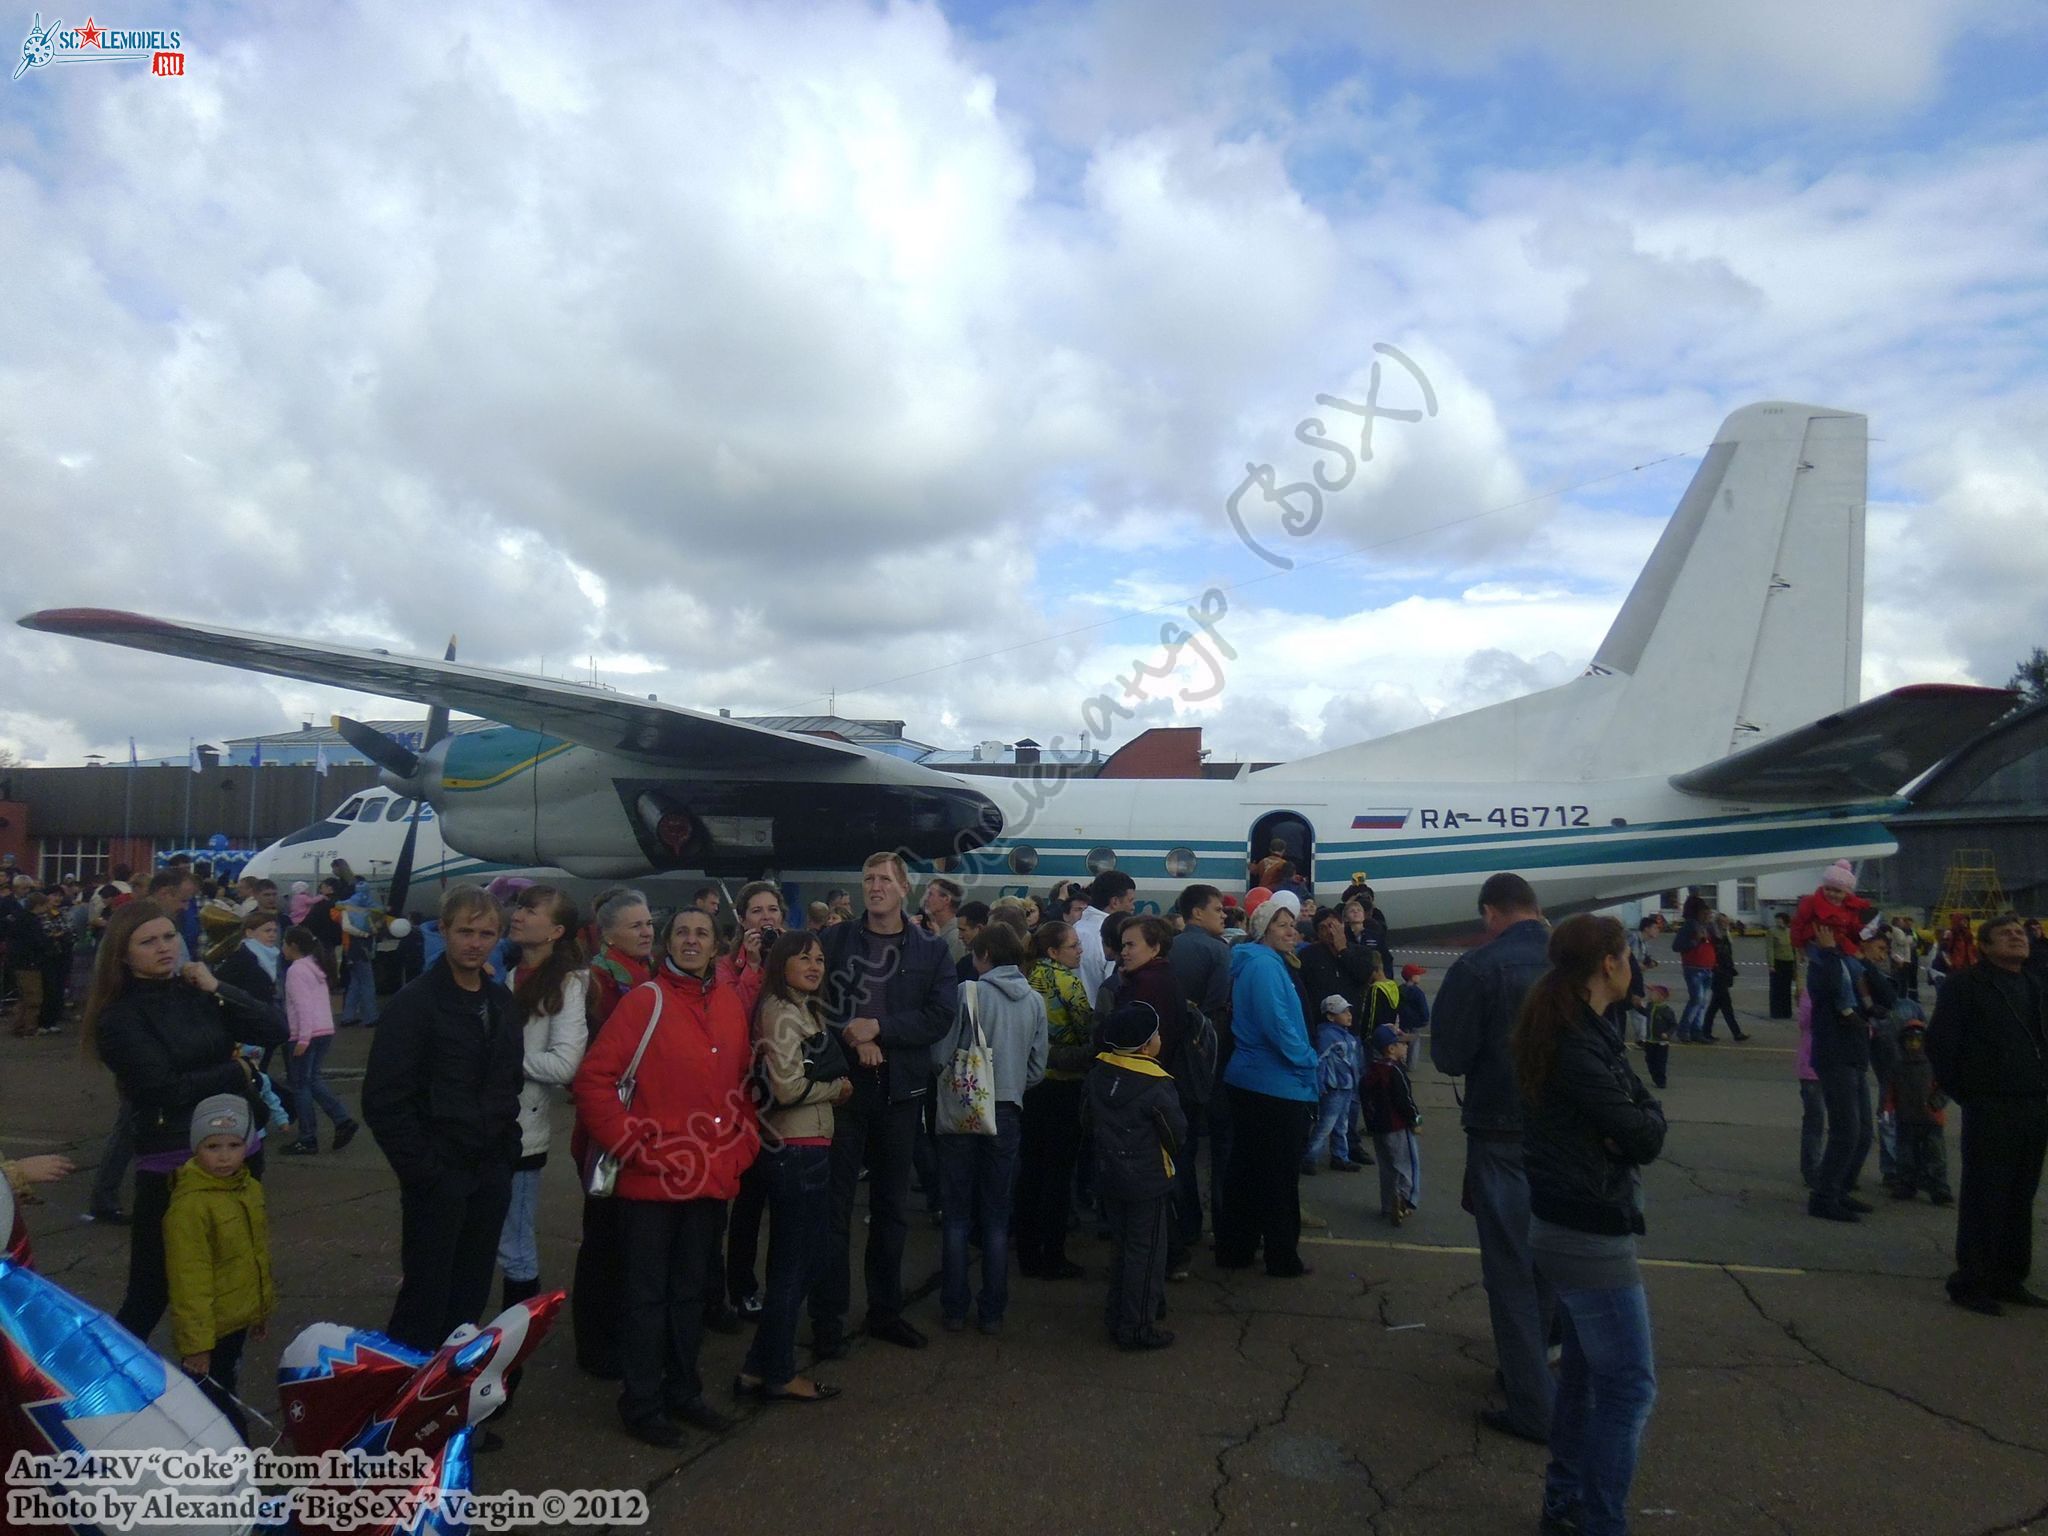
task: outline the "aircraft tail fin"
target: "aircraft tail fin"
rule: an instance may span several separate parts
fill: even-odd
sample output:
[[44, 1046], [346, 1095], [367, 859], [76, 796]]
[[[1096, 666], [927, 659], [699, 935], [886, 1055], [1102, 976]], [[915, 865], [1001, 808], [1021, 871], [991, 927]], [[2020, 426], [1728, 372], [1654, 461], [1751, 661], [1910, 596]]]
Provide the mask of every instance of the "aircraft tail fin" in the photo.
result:
[[1755, 745], [1855, 704], [1860, 681], [1867, 420], [1859, 414], [1773, 401], [1743, 407], [1726, 418], [1587, 671], [1566, 685], [1267, 770], [1278, 777], [1563, 781], [1676, 773]]

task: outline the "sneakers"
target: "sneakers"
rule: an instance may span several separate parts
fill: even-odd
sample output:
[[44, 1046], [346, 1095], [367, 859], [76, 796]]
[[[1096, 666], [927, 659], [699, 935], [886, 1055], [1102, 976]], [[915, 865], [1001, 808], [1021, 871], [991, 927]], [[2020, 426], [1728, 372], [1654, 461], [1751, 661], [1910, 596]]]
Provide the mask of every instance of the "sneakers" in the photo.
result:
[[1808, 1214], [1816, 1218], [1845, 1223], [1855, 1223], [1860, 1221], [1858, 1214], [1843, 1203], [1822, 1200], [1817, 1197], [1809, 1201]]
[[296, 1140], [286, 1144], [279, 1148], [280, 1155], [291, 1156], [299, 1156], [312, 1155], [318, 1152], [317, 1142], [304, 1140]]
[[331, 1145], [333, 1151], [338, 1152], [344, 1149], [353, 1139], [359, 1129], [359, 1122], [349, 1121], [335, 1128]]
[[1332, 1157], [1329, 1166], [1331, 1171], [1343, 1173], [1354, 1173], [1362, 1171], [1364, 1165], [1356, 1161]]
[[131, 1218], [119, 1209], [97, 1209], [85, 1213], [83, 1219], [96, 1223], [113, 1226], [125, 1226], [130, 1224]]
[[1300, 1218], [1300, 1226], [1305, 1230], [1328, 1230], [1330, 1224], [1326, 1218], [1303, 1211]]

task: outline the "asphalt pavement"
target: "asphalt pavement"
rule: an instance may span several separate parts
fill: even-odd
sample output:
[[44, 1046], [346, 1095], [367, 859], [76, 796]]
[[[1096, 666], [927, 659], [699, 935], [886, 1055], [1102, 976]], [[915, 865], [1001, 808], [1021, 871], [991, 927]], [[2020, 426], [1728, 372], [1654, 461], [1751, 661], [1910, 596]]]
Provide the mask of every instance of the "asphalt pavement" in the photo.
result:
[[[938, 1330], [935, 1229], [914, 1227], [906, 1278], [925, 1283], [909, 1316], [933, 1336], [922, 1352], [859, 1339], [850, 1358], [819, 1372], [845, 1390], [832, 1404], [741, 1409], [737, 1430], [663, 1453], [623, 1438], [612, 1409], [614, 1388], [577, 1372], [566, 1331], [544, 1343], [501, 1430], [508, 1448], [478, 1461], [479, 1489], [643, 1488], [656, 1532], [980, 1533], [1533, 1532], [1545, 1452], [1477, 1427], [1474, 1410], [1498, 1399], [1471, 1220], [1458, 1209], [1463, 1147], [1451, 1086], [1420, 1050], [1414, 1076], [1425, 1119], [1422, 1209], [1398, 1231], [1379, 1219], [1374, 1171], [1305, 1180], [1305, 1206], [1329, 1224], [1307, 1236], [1313, 1276], [1287, 1281], [1215, 1270], [1202, 1250], [1190, 1281], [1169, 1288], [1173, 1349], [1129, 1357], [1109, 1346], [1100, 1323], [1107, 1247], [1084, 1227], [1072, 1244], [1089, 1277], [1068, 1283], [1013, 1279], [1009, 1324], [1000, 1339]], [[1742, 1532], [1938, 1536], [2048, 1530], [2048, 1313], [1982, 1319], [1945, 1303], [1954, 1211], [1884, 1200], [1853, 1228], [1807, 1218], [1799, 1185], [1792, 1025], [1764, 1019], [1762, 968], [1745, 965], [1736, 1000], [1753, 1042], [1673, 1050], [1666, 1155], [1647, 1171], [1647, 1273], [1660, 1387], [1634, 1492], [1632, 1529], [1655, 1536]], [[272, 1374], [280, 1345], [316, 1319], [381, 1327], [399, 1276], [396, 1184], [368, 1136], [342, 1154], [273, 1162], [267, 1182], [280, 1306], [268, 1343], [251, 1343], [243, 1396], [275, 1420]], [[85, 1166], [28, 1213], [42, 1270], [109, 1310], [121, 1292], [127, 1233], [79, 1220], [113, 1104], [110, 1081], [69, 1035], [0, 1043], [0, 1144], [11, 1154], [62, 1150]], [[541, 1218], [545, 1282], [565, 1285], [573, 1269], [579, 1197], [561, 1156], [548, 1166]], [[712, 1336], [703, 1375], [721, 1401], [746, 1340]], [[330, 1058], [352, 1103], [368, 1034], [347, 1030]]]

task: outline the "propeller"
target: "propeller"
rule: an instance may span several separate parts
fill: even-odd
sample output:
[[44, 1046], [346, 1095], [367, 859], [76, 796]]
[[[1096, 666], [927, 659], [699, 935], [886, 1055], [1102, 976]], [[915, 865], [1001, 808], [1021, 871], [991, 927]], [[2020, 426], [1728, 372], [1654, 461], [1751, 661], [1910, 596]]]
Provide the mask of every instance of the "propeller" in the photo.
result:
[[[419, 825], [426, 801], [421, 775], [424, 762], [449, 734], [449, 709], [438, 705], [430, 708], [421, 752], [415, 754], [388, 736], [363, 723], [342, 717], [334, 717], [334, 726], [350, 744], [382, 769], [392, 788], [415, 798], [404, 837], [388, 886], [385, 908], [388, 915], [403, 916], [409, 891]], [[451, 635], [443, 659], [452, 662], [456, 656], [456, 638]]]

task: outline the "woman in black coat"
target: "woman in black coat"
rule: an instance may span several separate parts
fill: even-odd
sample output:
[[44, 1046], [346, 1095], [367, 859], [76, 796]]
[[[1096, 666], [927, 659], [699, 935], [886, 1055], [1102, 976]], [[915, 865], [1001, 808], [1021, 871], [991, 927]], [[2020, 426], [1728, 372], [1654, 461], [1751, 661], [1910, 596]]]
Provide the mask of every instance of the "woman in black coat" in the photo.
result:
[[1650, 1320], [1635, 1242], [1644, 1231], [1639, 1169], [1659, 1156], [1667, 1130], [1661, 1107], [1629, 1069], [1623, 1037], [1602, 1015], [1627, 999], [1635, 982], [1624, 928], [1612, 918], [1576, 915], [1557, 924], [1547, 946], [1551, 966], [1525, 997], [1510, 1043], [1524, 1110], [1523, 1151], [1529, 1191], [1529, 1250], [1536, 1273], [1553, 1288], [1562, 1347], [1552, 1419], [1541, 1528], [1581, 1530], [1588, 1536], [1622, 1536], [1641, 1439], [1653, 1407], [1656, 1388]]
[[[112, 1070], [135, 1119], [136, 1171], [128, 1287], [116, 1320], [146, 1341], [169, 1303], [162, 1230], [172, 1172], [190, 1156], [190, 1122], [197, 1104], [216, 1093], [248, 1095], [257, 1124], [264, 1123], [254, 1064], [239, 1054], [238, 1045], [282, 1045], [287, 1033], [281, 1012], [216, 979], [202, 963], [179, 964], [177, 927], [153, 903], [137, 900], [116, 911], [98, 952], [83, 1028], [84, 1044]], [[260, 1154], [248, 1164], [260, 1176]]]
[[1725, 1017], [1731, 1037], [1739, 1043], [1750, 1038], [1740, 1027], [1733, 1007], [1731, 990], [1737, 976], [1731, 934], [1726, 916], [1717, 914], [1711, 923], [1715, 962], [1710, 999], [1703, 1030], [1705, 1038], [1710, 1039], [1713, 1022], [1718, 1017]]

